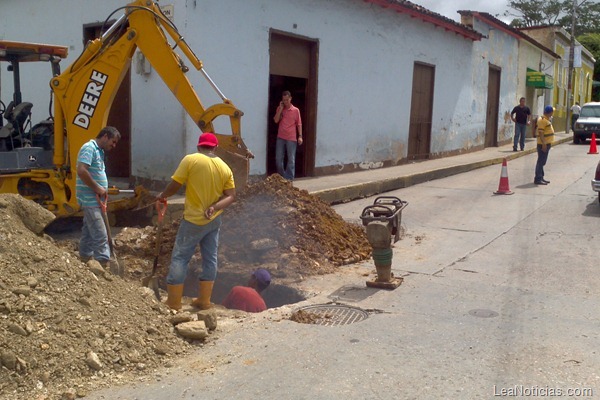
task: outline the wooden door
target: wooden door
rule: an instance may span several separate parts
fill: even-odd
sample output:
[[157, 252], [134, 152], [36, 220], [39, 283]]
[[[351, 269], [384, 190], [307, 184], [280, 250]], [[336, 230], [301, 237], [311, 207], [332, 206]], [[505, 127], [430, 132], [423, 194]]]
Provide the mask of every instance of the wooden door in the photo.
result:
[[409, 131], [407, 159], [425, 159], [429, 157], [430, 153], [431, 132], [432, 122], [433, 96], [435, 72], [435, 67], [433, 66], [415, 62], [414, 66]]
[[501, 69], [490, 64], [489, 69], [487, 106], [486, 115], [486, 127], [484, 147], [494, 147], [498, 145], [497, 136], [498, 131], [499, 109], [500, 83], [501, 73]]

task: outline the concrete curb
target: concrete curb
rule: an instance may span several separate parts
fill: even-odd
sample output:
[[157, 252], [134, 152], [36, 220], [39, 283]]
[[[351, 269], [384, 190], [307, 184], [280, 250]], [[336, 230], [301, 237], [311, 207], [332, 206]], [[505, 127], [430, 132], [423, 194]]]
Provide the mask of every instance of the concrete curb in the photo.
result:
[[[461, 163], [459, 157], [456, 164], [441, 168], [427, 170], [427, 161], [422, 163], [423, 168], [422, 172], [407, 174], [383, 179], [379, 179], [326, 189], [318, 190], [308, 190], [309, 193], [318, 197], [329, 204], [339, 204], [391, 191], [442, 178], [497, 164], [501, 164], [504, 158], [511, 160], [531, 154], [536, 152], [536, 148], [532, 147], [524, 151], [508, 153], [504, 156], [499, 156], [474, 162], [465, 162]], [[169, 199], [168, 213], [166, 217], [168, 222], [180, 219], [183, 213], [185, 197], [180, 195], [176, 195]], [[572, 135], [556, 139], [554, 145], [572, 141]]]
[[[381, 193], [404, 188], [437, 179], [443, 178], [481, 168], [502, 163], [504, 159], [511, 160], [536, 152], [536, 148], [531, 148], [524, 151], [511, 153], [503, 157], [497, 157], [470, 163], [459, 164], [433, 170], [427, 170], [422, 172], [405, 175], [392, 178], [359, 183], [335, 188], [313, 191], [309, 191], [309, 193], [318, 197], [329, 204], [335, 204], [347, 202], [371, 196]], [[555, 146], [563, 143], [573, 141], [571, 136], [557, 139], [553, 144]], [[422, 165], [426, 168], [426, 162]]]

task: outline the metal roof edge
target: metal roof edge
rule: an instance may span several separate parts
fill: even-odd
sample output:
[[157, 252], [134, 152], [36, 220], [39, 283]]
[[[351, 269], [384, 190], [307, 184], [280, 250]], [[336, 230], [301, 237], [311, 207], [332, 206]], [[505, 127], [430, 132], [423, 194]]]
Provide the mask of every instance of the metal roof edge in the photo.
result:
[[459, 14], [464, 15], [471, 15], [480, 19], [491, 25], [520, 40], [525, 40], [544, 51], [553, 57], [561, 59], [561, 56], [556, 53], [552, 50], [532, 38], [528, 35], [496, 18], [490, 14], [485, 12], [481, 12], [466, 10], [458, 10]]
[[431, 11], [423, 7], [405, 0], [362, 0], [365, 2], [380, 6], [383, 8], [388, 8], [400, 13], [406, 14], [414, 18], [418, 18], [425, 22], [431, 23], [436, 26], [442, 27], [447, 31], [451, 31], [455, 33], [473, 41], [479, 41], [485, 36], [470, 27], [456, 22], [437, 13]]

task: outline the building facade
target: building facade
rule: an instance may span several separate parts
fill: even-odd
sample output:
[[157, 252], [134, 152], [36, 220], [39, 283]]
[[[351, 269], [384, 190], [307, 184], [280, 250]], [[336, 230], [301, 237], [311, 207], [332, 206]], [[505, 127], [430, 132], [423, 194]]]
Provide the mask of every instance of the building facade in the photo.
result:
[[[413, 160], [449, 156], [510, 142], [514, 130], [508, 114], [520, 96], [526, 96], [531, 107], [539, 112], [549, 89], [527, 86], [527, 69], [550, 76], [556, 53], [525, 37], [489, 15], [471, 12], [461, 24], [407, 1], [397, 0], [305, 0], [301, 1], [233, 0], [173, 0], [161, 4], [221, 91], [243, 112], [242, 137], [255, 156], [250, 165], [252, 175], [263, 176], [274, 172], [276, 126], [272, 118], [283, 90], [291, 90], [294, 104], [301, 109], [305, 142], [298, 150], [296, 169], [298, 177], [342, 173], [401, 164]], [[111, 155], [112, 175], [148, 181], [167, 181], [183, 155], [194, 151], [199, 130], [142, 55], [137, 51], [111, 114], [127, 137], [119, 155]], [[6, 40], [44, 42], [69, 46], [70, 52], [63, 69], [78, 58], [86, 41], [100, 34], [105, 21], [115, 21], [123, 11], [126, 1], [30, 0], [26, 2], [0, 1], [0, 14], [14, 16], [0, 25], [0, 37]], [[33, 65], [23, 86], [24, 99], [34, 103], [33, 120], [42, 120], [47, 114], [49, 72], [33, 70]], [[188, 75], [205, 107], [222, 101], [200, 73], [190, 69]], [[10, 96], [9, 77], [2, 70], [0, 96], [4, 100]], [[227, 133], [227, 121], [217, 121], [215, 128], [220, 133]], [[59, 28], [49, 28], [46, 20], [61, 21]], [[584, 76], [582, 86], [589, 86]]]
[[569, 59], [571, 43], [571, 35], [562, 28], [554, 26], [538, 26], [540, 27], [523, 28], [521, 31], [548, 47], [553, 49], [562, 59], [554, 63], [555, 85], [552, 92], [552, 100], [549, 104], [555, 107], [553, 124], [556, 130], [565, 131], [568, 110], [576, 101], [581, 105], [592, 100], [592, 86], [595, 60], [590, 52], [582, 46], [575, 39], [576, 59], [574, 65], [571, 86], [571, 93], [569, 94], [568, 78], [569, 74]]
[[[501, 33], [513, 39], [517, 47], [510, 55], [515, 61], [515, 68], [511, 75], [505, 76], [509, 79], [516, 82], [516, 89], [512, 101], [513, 107], [518, 104], [521, 97], [526, 98], [526, 104], [532, 111], [532, 121], [543, 114], [544, 105], [553, 103], [555, 65], [560, 62], [561, 58], [558, 54], [526, 34], [508, 25], [489, 14], [473, 11], [460, 11], [462, 23], [472, 26], [477, 21], [487, 24], [490, 38]], [[533, 136], [535, 124], [531, 124], [529, 135]], [[510, 110], [504, 114], [505, 121], [510, 119]], [[492, 43], [490, 47], [497, 47]], [[513, 124], [510, 130], [514, 130]]]

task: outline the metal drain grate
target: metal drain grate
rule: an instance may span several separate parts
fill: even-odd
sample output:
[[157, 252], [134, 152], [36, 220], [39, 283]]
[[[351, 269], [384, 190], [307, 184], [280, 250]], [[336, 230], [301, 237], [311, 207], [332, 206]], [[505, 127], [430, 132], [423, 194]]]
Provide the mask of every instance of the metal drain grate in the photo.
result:
[[327, 304], [325, 305], [313, 305], [300, 308], [294, 312], [291, 319], [296, 322], [329, 326], [346, 325], [362, 321], [370, 315], [365, 311], [361, 309], [344, 305], [332, 304]]

